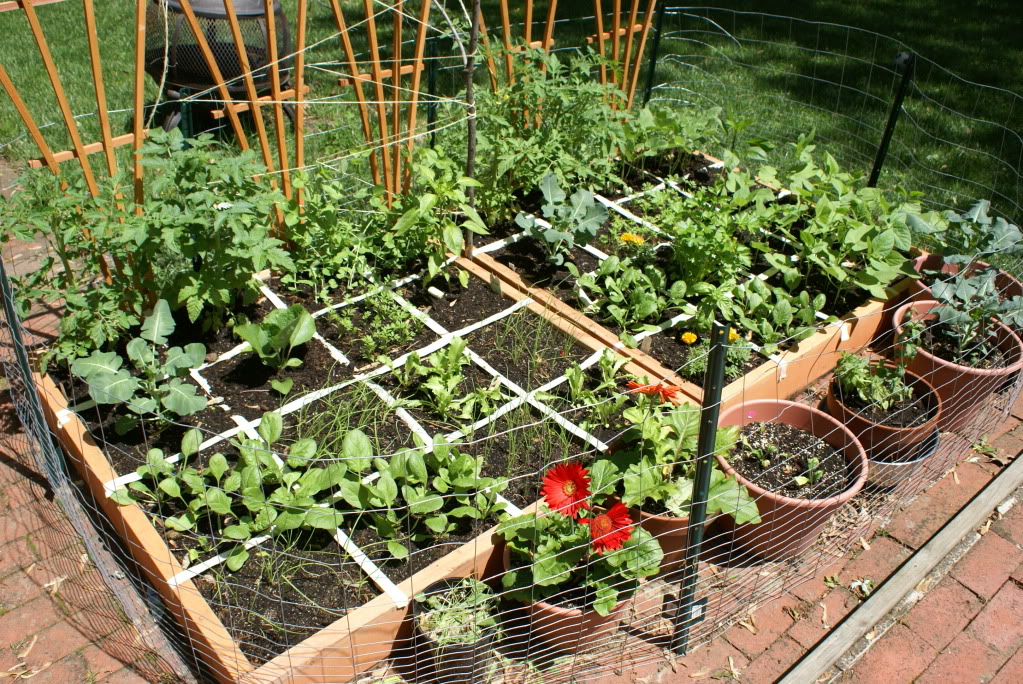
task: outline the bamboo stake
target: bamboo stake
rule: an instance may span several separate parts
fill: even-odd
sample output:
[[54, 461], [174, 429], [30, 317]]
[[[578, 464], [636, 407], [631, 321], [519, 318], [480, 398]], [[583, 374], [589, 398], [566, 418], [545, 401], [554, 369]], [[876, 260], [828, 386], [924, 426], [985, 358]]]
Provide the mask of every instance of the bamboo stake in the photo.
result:
[[618, 84], [618, 65], [620, 50], [620, 38], [619, 34], [621, 26], [620, 18], [621, 12], [621, 0], [613, 0], [612, 31], [612, 60], [615, 66], [612, 76], [612, 84]]
[[83, 0], [83, 6], [87, 40], [90, 57], [90, 63], [97, 103], [97, 112], [100, 123], [103, 146], [109, 175], [114, 176], [117, 170], [116, 155], [115, 157], [108, 111], [100, 56], [98, 48], [98, 41], [93, 0]]
[[[407, 149], [410, 159], [412, 154], [417, 123], [417, 112], [422, 70], [421, 66], [423, 59], [428, 28], [428, 22], [431, 5], [431, 0], [423, 0], [419, 20], [414, 51], [414, 58], [411, 87], [411, 100], [409, 113]], [[402, 192], [407, 192], [411, 182], [411, 162], [406, 170], [404, 183], [402, 185]]]
[[264, 0], [264, 8], [267, 31], [267, 53], [270, 66], [271, 91], [274, 102], [273, 109], [278, 156], [278, 160], [285, 198], [292, 199], [292, 190], [289, 169], [290, 163], [286, 143], [286, 129], [282, 100], [280, 79], [279, 58], [277, 46], [276, 20], [273, 0]]
[[60, 169], [59, 164], [16, 88], [2, 64], [0, 64], [0, 83], [8, 95], [33, 141], [39, 149], [46, 165], [54, 175], [60, 175]]
[[[630, 60], [632, 52], [633, 40], [635, 34], [633, 28], [635, 24], [639, 5], [639, 0], [632, 0], [632, 5], [627, 26], [629, 27], [626, 40], [625, 55], [623, 60], [622, 77], [620, 85], [623, 98], [627, 90], [626, 80], [629, 74]], [[617, 102], [615, 108], [619, 108]]]
[[[295, 152], [296, 166], [299, 170], [305, 167], [304, 141], [304, 78], [307, 11], [307, 0], [298, 0], [296, 21], [297, 25], [295, 65], [296, 80], [295, 85]], [[299, 208], [304, 207], [304, 193], [302, 188], [297, 188], [295, 194]]]
[[480, 16], [480, 37], [487, 53], [487, 63], [488, 73], [491, 83], [492, 90], [497, 90], [496, 67], [487, 32], [487, 30], [482, 13]]
[[221, 98], [224, 102], [232, 128], [243, 151], [249, 149], [248, 141], [234, 105], [233, 100], [219, 67], [206, 38], [200, 27], [189, 0], [179, 0], [183, 13], [203, 57], [217, 86]]
[[[248, 99], [256, 127], [262, 155], [264, 163], [273, 175], [275, 167], [263, 119], [260, 105], [244, 41], [235, 9], [233, 5], [233, 0], [223, 0], [224, 5], [242, 73]], [[272, 186], [276, 187], [276, 180], [271, 178]]]
[[[601, 0], [594, 0], [594, 9], [596, 25], [598, 53], [602, 59], [606, 57], [605, 50], [603, 17]], [[607, 78], [606, 65], [601, 62], [600, 69], [600, 79], [601, 85], [607, 85]]]
[[387, 143], [390, 137], [387, 130], [387, 119], [384, 104], [384, 93], [382, 80], [377, 32], [372, 0], [363, 0], [368, 28], [368, 37], [370, 46], [371, 66], [375, 91], [377, 115], [379, 123], [380, 140], [382, 144], [383, 174], [387, 205], [391, 206], [393, 199], [393, 191]]
[[[481, 14], [480, 0], [472, 0], [472, 13], [467, 60], [465, 72], [466, 101], [468, 112], [466, 177], [475, 180], [475, 163], [477, 140], [477, 131], [473, 75], [475, 68]], [[473, 246], [473, 233], [466, 228], [463, 240], [463, 257], [471, 259]], [[471, 185], [465, 189], [469, 207], [475, 208], [475, 187]]]
[[92, 196], [98, 196], [99, 190], [91, 166], [83, 149], [83, 145], [77, 125], [67, 99], [46, 40], [31, 2], [24, 0], [19, 0], [29, 23], [34, 38], [42, 58], [47, 75], [55, 94], [57, 102], [77, 156], [81, 165], [88, 190]]
[[133, 148], [133, 180], [135, 207], [135, 214], [141, 216], [143, 212], [142, 207], [144, 200], [143, 173], [141, 150], [144, 137], [144, 75], [145, 57], [144, 52], [146, 28], [146, 0], [136, 0], [135, 33], [135, 70], [134, 93]]
[[635, 91], [638, 81], [642, 59], [652, 20], [655, 12], [657, 0], [649, 0], [647, 7], [635, 60], [631, 81], [628, 89], [627, 110], [631, 109], [633, 103]]
[[504, 59], [508, 86], [513, 85], [515, 81], [514, 77], [512, 57], [511, 51], [512, 49], [510, 27], [510, 19], [508, 5], [508, 0], [500, 0], [500, 8], [502, 20], [502, 33], [505, 52]]
[[395, 194], [400, 193], [401, 183], [401, 146], [399, 142], [400, 121], [401, 115], [401, 43], [402, 21], [402, 0], [397, 0], [393, 10], [394, 18], [393, 43], [392, 53], [393, 59], [393, 71], [392, 86], [394, 91], [392, 110], [393, 159], [392, 164], [394, 177], [393, 184]]
[[330, 0], [332, 12], [338, 29], [348, 66], [352, 76], [356, 99], [358, 104], [361, 122], [365, 139], [370, 146], [369, 162], [374, 183], [379, 186], [382, 182], [375, 147], [376, 140], [373, 135], [361, 81], [358, 77], [359, 70], [342, 11], [337, 0]]

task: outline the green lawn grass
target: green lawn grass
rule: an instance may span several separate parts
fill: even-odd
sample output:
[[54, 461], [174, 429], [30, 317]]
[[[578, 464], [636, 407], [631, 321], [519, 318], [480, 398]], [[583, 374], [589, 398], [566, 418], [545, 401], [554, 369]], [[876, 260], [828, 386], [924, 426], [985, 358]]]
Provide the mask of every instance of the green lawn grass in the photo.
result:
[[[821, 145], [847, 166], [868, 172], [898, 78], [891, 69], [895, 53], [906, 46], [918, 51], [922, 58], [880, 183], [887, 188], [899, 184], [921, 190], [940, 206], [961, 206], [977, 197], [989, 197], [1006, 213], [1015, 214], [1023, 204], [1019, 171], [1023, 104], [1016, 92], [1023, 92], [1023, 54], [1012, 46], [1023, 25], [1023, 14], [1012, 0], [934, 3], [927, 0], [905, 0], [896, 10], [882, 2], [712, 0], [702, 8], [669, 10], [656, 78], [669, 84], [654, 91], [655, 98], [724, 107], [729, 118], [753, 122], [737, 142], [753, 134], [784, 144], [813, 129]], [[361, 139], [350, 89], [339, 89], [334, 79], [346, 70], [327, 3], [310, 1], [309, 44], [325, 40], [308, 52], [310, 95], [307, 160], [342, 160]], [[80, 3], [71, 0], [37, 8], [85, 140], [98, 140], [99, 134]], [[0, 57], [39, 123], [54, 123], [43, 130], [54, 150], [70, 146], [24, 16], [17, 11], [0, 14], [4, 48]], [[125, 2], [96, 3], [107, 96], [115, 134], [129, 130], [131, 124], [133, 3]], [[595, 29], [591, 1], [565, 0], [559, 3], [556, 45], [560, 48], [577, 45]], [[0, 155], [16, 162], [38, 155], [8, 99], [0, 97]], [[441, 71], [441, 91], [454, 95], [460, 87], [460, 70], [448, 68]], [[484, 0], [484, 12], [496, 41], [499, 22], [496, 0]], [[342, 4], [351, 25], [364, 20], [361, 2], [346, 0]], [[379, 22], [382, 54], [390, 55], [390, 17]], [[465, 113], [457, 106], [441, 108], [441, 121], [455, 121]], [[546, 7], [537, 5], [534, 38], [541, 36]], [[366, 49], [365, 32], [357, 29], [352, 35], [357, 51]], [[156, 98], [156, 87], [147, 76], [147, 102]], [[285, 11], [294, 20], [295, 0], [284, 0]], [[412, 38], [412, 22], [405, 20], [403, 37]], [[445, 25], [440, 13], [431, 15], [437, 27]], [[514, 18], [522, 19], [522, 5], [514, 8]], [[781, 144], [773, 155], [783, 156], [786, 148]], [[406, 12], [414, 13], [415, 3], [406, 3]], [[458, 22], [458, 9], [448, 13]], [[451, 68], [454, 58], [442, 62]]]

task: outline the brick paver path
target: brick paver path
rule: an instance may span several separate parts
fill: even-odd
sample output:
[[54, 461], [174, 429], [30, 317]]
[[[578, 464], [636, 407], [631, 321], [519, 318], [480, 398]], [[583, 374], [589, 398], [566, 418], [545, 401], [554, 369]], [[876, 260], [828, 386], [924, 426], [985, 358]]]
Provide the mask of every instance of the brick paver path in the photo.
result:
[[[33, 684], [92, 682], [153, 682], [174, 681], [158, 656], [147, 650], [88, 560], [75, 532], [50, 496], [45, 483], [24, 455], [24, 442], [8, 399], [0, 407], [0, 677], [30, 674]], [[890, 684], [984, 682], [1019, 684], [1023, 679], [1023, 501], [1001, 517], [995, 516], [978, 543], [889, 630], [876, 638], [867, 652], [839, 678], [842, 682]], [[871, 579], [877, 586], [998, 473], [1002, 466], [977, 453], [927, 490], [868, 541], [869, 545], [759, 610], [743, 625], [736, 625], [717, 640], [672, 664], [657, 662], [590, 681], [611, 684], [730, 680], [753, 683], [774, 682], [862, 601], [851, 587], [854, 580]], [[1011, 457], [1023, 451], [1022, 401], [993, 444]]]

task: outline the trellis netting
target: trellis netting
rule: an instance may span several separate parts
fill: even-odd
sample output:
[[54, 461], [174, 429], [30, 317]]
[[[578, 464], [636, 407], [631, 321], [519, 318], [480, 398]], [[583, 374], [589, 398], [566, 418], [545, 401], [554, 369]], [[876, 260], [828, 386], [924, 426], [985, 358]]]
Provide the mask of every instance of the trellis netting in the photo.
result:
[[[654, 130], [666, 110], [698, 129], [719, 117], [727, 121], [715, 136], [684, 130], [700, 151], [613, 149], [511, 192], [503, 213], [484, 184], [478, 197], [489, 231], [465, 248], [385, 267], [381, 254], [352, 249], [352, 233], [290, 252], [306, 269], [260, 269], [222, 321], [211, 324], [154, 296], [122, 339], [59, 363], [54, 318], [35, 308], [21, 323], [5, 278], [5, 370], [30, 453], [128, 615], [179, 677], [228, 681], [582, 681], [698, 649], [761, 606], [831, 566], [960, 460], [1002, 420], [1017, 398], [1023, 358], [1019, 330], [1018, 132], [983, 118], [977, 106], [938, 99], [931, 92], [955, 77], [920, 55], [876, 192], [849, 171], [869, 171], [901, 78], [890, 59], [907, 45], [853, 28], [737, 11], [636, 4], [620, 16], [577, 17], [545, 7], [485, 8], [476, 79], [479, 118], [546, 78], [607, 80], [607, 106]], [[272, 203], [258, 220], [305, 240], [295, 226], [367, 226], [397, 235], [412, 222], [472, 222], [467, 198], [434, 208], [460, 175], [468, 107], [462, 83], [471, 19], [462, 5], [376, 5], [370, 17], [329, 2], [309, 6], [309, 32], [292, 30], [303, 50], [309, 94], [225, 103], [214, 86], [185, 100], [253, 118], [239, 128], [279, 186], [280, 223]], [[577, 104], [553, 87], [513, 114], [508, 131], [481, 127], [482, 170], [535, 133], [552, 149], [582, 139], [551, 128]], [[5, 252], [6, 270], [27, 293], [33, 272], [92, 273], [87, 288], [110, 288], [85, 249], [67, 262], [52, 239], [36, 248], [15, 240]], [[253, 213], [221, 185], [205, 226], [213, 233], [229, 213], [251, 230]], [[144, 202], [148, 215], [175, 225], [165, 206], [184, 201], [167, 185]], [[588, 238], [555, 247], [572, 207], [592, 229]], [[306, 126], [257, 124], [287, 101]], [[78, 144], [43, 125], [44, 159]], [[960, 82], [955, 87], [984, 103], [1017, 95]], [[577, 45], [588, 45], [614, 63], [576, 69]], [[108, 229], [138, 230], [147, 222], [114, 212], [110, 191]], [[112, 267], [115, 278], [141, 271], [142, 248]], [[926, 148], [956, 150], [957, 167], [932, 164]], [[167, 257], [170, 267], [201, 274], [208, 261]], [[513, 89], [506, 74], [534, 60], [540, 65]], [[430, 159], [429, 168], [405, 156], [413, 142]], [[961, 118], [973, 121], [969, 135], [943, 125]], [[611, 167], [619, 181], [584, 176]], [[895, 187], [922, 189], [921, 205]], [[298, 169], [324, 172], [307, 182]]]

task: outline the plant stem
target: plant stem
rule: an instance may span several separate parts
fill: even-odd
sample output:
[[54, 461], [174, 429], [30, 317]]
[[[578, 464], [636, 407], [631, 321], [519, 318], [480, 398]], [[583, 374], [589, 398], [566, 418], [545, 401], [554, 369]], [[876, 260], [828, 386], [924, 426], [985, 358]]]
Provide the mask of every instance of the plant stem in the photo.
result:
[[[466, 100], [468, 117], [467, 126], [467, 155], [465, 176], [474, 180], [477, 139], [475, 99], [474, 95], [473, 78], [475, 67], [480, 18], [480, 0], [473, 0], [472, 7], [472, 17], [467, 58], [465, 70]], [[467, 258], [471, 257], [473, 242], [473, 232], [466, 228], [463, 241], [463, 255]], [[475, 209], [475, 188], [471, 185], [465, 189], [469, 206]]]

